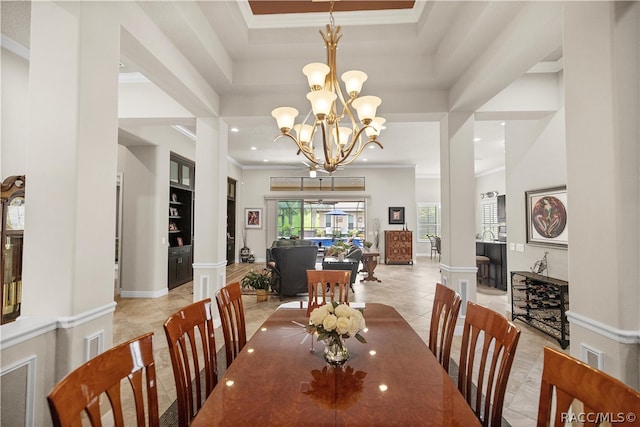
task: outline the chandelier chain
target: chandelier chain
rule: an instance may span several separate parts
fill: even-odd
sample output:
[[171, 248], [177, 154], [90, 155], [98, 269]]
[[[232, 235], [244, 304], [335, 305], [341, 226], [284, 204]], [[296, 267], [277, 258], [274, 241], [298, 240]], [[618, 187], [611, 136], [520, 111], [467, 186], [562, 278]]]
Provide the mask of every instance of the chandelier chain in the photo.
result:
[[334, 4], [335, 0], [331, 0], [330, 3], [329, 16], [330, 14], [330, 25], [332, 29], [335, 28], [335, 22], [333, 14], [334, 8]]

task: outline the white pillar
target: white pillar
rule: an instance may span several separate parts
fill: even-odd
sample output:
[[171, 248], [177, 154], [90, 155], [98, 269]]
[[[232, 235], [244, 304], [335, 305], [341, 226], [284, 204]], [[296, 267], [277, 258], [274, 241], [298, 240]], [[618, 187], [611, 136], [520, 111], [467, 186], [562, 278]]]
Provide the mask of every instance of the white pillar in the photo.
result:
[[66, 3], [32, 2], [29, 90], [29, 107], [26, 173], [28, 184], [26, 192], [27, 208], [25, 225], [23, 307], [23, 315], [58, 317], [59, 321], [57, 371], [63, 374], [83, 360], [83, 339], [95, 333], [102, 333], [105, 349], [112, 343], [111, 320], [114, 307], [114, 281], [115, 182], [117, 159], [117, 109], [119, 54], [119, 26], [107, 8], [101, 3], [70, 2]]
[[443, 284], [459, 292], [463, 299], [460, 318], [464, 317], [467, 301], [476, 301], [475, 231], [475, 189], [473, 127], [473, 114], [466, 112], [450, 112], [441, 122], [441, 141], [440, 145], [441, 163], [442, 242], [441, 253], [441, 268]]
[[193, 284], [194, 301], [209, 297], [215, 301], [215, 292], [226, 284], [226, 227], [227, 151], [227, 125], [216, 118], [197, 118], [197, 125], [195, 195], [194, 244], [194, 273]]
[[571, 354], [581, 358], [586, 347], [603, 352], [603, 369], [637, 389], [640, 384], [640, 274], [638, 263], [640, 256], [640, 133], [639, 129], [640, 67], [640, 4], [636, 2], [566, 2], [564, 17], [564, 49], [568, 216], [570, 231], [568, 262], [569, 268]]

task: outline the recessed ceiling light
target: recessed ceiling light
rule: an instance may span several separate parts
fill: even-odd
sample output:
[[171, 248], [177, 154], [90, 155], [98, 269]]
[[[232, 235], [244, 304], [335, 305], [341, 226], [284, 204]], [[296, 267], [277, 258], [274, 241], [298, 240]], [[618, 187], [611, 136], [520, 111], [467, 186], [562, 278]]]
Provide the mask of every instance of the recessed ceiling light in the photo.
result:
[[253, 146], [249, 148], [252, 150], [257, 150], [257, 147]]
[[239, 129], [237, 127], [233, 127], [229, 129], [231, 130], [230, 131], [235, 133], [239, 132]]
[[369, 146], [370, 149], [375, 149], [376, 147], [376, 145], [372, 144], [370, 145]]
[[269, 160], [268, 159], [264, 159], [263, 162], [269, 162]]
[[477, 137], [475, 137], [474, 140], [474, 142], [478, 142], [482, 140], [481, 138]]
[[505, 126], [505, 122], [504, 121], [500, 123], [501, 126]]
[[369, 160], [367, 158], [363, 158], [362, 160], [363, 162], [367, 162]]

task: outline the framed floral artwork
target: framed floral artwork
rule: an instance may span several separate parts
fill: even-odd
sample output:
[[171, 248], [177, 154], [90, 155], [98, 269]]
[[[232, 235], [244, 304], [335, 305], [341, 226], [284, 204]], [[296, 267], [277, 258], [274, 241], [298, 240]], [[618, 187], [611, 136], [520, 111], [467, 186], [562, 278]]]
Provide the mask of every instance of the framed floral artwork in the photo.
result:
[[245, 228], [262, 228], [262, 208], [245, 208]]
[[551, 246], [562, 248], [568, 248], [568, 215], [567, 196], [566, 185], [557, 187], [527, 191], [525, 192], [526, 204], [527, 243], [536, 245]]

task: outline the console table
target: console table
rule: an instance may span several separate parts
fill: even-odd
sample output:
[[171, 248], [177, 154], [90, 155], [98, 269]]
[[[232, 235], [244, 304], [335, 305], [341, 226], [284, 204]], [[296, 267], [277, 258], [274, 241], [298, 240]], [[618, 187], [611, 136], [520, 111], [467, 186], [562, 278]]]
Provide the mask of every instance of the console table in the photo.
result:
[[371, 251], [363, 251], [361, 260], [364, 266], [364, 270], [368, 275], [362, 279], [361, 278], [361, 282], [368, 281], [375, 281], [380, 282], [382, 281], [375, 277], [374, 272], [378, 262], [377, 260], [380, 253]]

